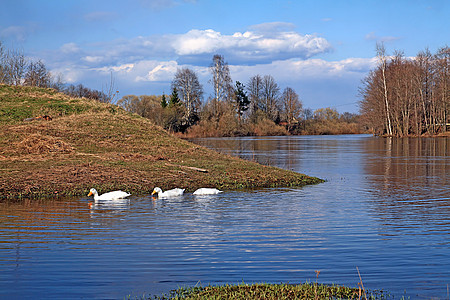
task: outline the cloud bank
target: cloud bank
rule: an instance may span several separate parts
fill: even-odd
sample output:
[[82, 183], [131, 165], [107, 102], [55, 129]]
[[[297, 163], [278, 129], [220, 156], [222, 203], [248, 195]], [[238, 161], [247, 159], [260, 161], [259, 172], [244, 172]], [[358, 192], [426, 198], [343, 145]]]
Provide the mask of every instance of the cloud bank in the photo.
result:
[[303, 35], [292, 30], [293, 24], [277, 22], [256, 25], [244, 32], [236, 32], [232, 34], [226, 34], [210, 29], [194, 29], [182, 34], [155, 35], [146, 37], [140, 36], [130, 39], [120, 39], [112, 41], [87, 45], [78, 45], [71, 43], [65, 45], [60, 49], [62, 53], [66, 52], [70, 49], [77, 49], [77, 53], [71, 51], [70, 59], [78, 59], [79, 63], [92, 67], [97, 67], [108, 64], [113, 65], [123, 63], [133, 63], [144, 60], [175, 60], [179, 64], [187, 64], [208, 66], [214, 53], [223, 55], [230, 64], [240, 64], [251, 65], [269, 63], [273, 61], [291, 59], [308, 59], [316, 55], [332, 51], [332, 46], [325, 38], [310, 34]]
[[[323, 82], [352, 82], [353, 86], [355, 80], [359, 82], [372, 67], [375, 62], [371, 59], [352, 58], [332, 62], [313, 57], [333, 50], [332, 46], [325, 38], [310, 34], [303, 35], [295, 31], [293, 24], [280, 22], [255, 25], [250, 27], [247, 31], [226, 34], [210, 29], [194, 29], [182, 34], [173, 34], [144, 37], [140, 36], [130, 39], [120, 39], [112, 41], [85, 45], [70, 43], [65, 44], [55, 53], [51, 53], [46, 61], [51, 62], [50, 67], [54, 73], [62, 73], [65, 80], [71, 83], [81, 82], [93, 88], [101, 89], [101, 83], [107, 83], [112, 73], [122, 96], [126, 94], [159, 94], [170, 89], [170, 84], [177, 69], [181, 67], [191, 68], [197, 73], [207, 96], [208, 92], [210, 75], [208, 68], [214, 54], [221, 54], [229, 64], [232, 78], [246, 83], [250, 77], [256, 75], [272, 75], [283, 89], [286, 85], [299, 90], [300, 95], [308, 94], [306, 82], [315, 89]], [[90, 84], [97, 81], [97, 86]], [[312, 89], [309, 94], [313, 95]]]
[[181, 62], [188, 62], [193, 63], [206, 56], [209, 57], [215, 53], [221, 53], [233, 63], [244, 63], [248, 64], [267, 63], [276, 60], [295, 58], [306, 59], [318, 54], [327, 52], [332, 50], [330, 43], [326, 39], [312, 35], [302, 35], [296, 32], [290, 31], [270, 32], [247, 31], [242, 33], [238, 32], [231, 35], [223, 35], [219, 32], [209, 29], [207, 30], [192, 30], [182, 35], [174, 36], [171, 45], [172, 50], [179, 56]]

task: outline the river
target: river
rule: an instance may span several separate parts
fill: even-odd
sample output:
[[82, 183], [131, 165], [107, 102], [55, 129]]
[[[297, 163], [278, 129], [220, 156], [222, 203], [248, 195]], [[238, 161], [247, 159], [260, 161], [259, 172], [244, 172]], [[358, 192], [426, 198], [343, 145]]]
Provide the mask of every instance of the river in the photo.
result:
[[229, 154], [323, 178], [326, 183], [300, 188], [290, 188], [229, 191], [213, 196], [196, 197], [191, 194], [172, 199], [154, 200], [150, 195], [132, 196], [128, 200], [113, 204], [105, 202], [89, 207], [88, 198], [0, 203], [0, 299], [120, 299], [148, 294], [160, 294], [184, 286], [246, 282], [297, 283], [316, 280], [316, 270], [321, 271], [317, 282], [358, 286], [358, 267], [365, 287], [371, 289], [382, 289], [397, 297], [404, 295], [413, 299], [448, 299], [450, 279], [450, 183], [450, 138], [430, 138], [384, 139], [362, 134], [336, 136], [261, 137], [196, 139], [194, 142]]

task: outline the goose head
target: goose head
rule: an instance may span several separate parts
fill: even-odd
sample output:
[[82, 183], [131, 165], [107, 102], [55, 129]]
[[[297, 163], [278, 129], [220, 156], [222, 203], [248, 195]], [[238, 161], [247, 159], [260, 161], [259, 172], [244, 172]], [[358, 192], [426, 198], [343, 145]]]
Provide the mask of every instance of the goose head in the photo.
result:
[[98, 195], [98, 193], [95, 188], [91, 188], [89, 193], [88, 196], [94, 195], [94, 196]]
[[164, 192], [160, 189], [162, 188], [156, 187], [155, 187], [152, 193], [153, 196], [154, 194], [159, 193], [157, 194]]

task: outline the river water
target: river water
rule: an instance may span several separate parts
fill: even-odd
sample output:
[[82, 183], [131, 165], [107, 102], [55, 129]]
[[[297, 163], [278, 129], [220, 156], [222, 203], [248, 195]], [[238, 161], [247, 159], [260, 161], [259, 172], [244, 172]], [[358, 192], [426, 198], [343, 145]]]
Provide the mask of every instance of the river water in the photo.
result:
[[263, 137], [197, 139], [193, 142], [233, 155], [327, 179], [326, 183], [300, 188], [285, 188], [227, 192], [213, 196], [195, 197], [191, 193], [175, 199], [155, 200], [148, 195], [132, 196], [128, 200], [113, 204], [105, 202], [89, 207], [88, 198], [12, 203], [0, 203], [0, 299], [122, 299], [128, 295], [159, 294], [184, 286], [246, 282], [297, 283], [316, 280], [316, 270], [321, 271], [317, 282], [358, 286], [358, 268], [366, 288], [386, 290], [398, 298], [404, 295], [413, 299], [448, 299], [450, 279], [450, 183], [450, 138], [381, 139], [366, 135], [337, 136]]

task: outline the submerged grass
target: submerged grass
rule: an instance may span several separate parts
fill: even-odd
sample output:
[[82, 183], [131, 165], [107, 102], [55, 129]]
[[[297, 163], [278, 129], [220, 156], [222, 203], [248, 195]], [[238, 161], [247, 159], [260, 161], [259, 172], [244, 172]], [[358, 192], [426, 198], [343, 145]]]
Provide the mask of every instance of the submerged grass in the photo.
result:
[[[300, 186], [323, 182], [317, 178], [224, 155], [175, 137], [142, 117], [127, 112], [117, 106], [84, 99], [76, 99], [57, 93], [53, 90], [31, 87], [15, 87], [0, 84], [0, 199], [12, 199], [86, 195], [91, 187], [95, 187], [100, 193], [121, 188], [134, 194], [148, 194], [157, 186], [166, 189], [177, 187], [184, 188], [189, 192], [199, 187], [214, 187], [226, 190], [249, 188]], [[27, 122], [24, 119], [47, 115], [52, 117], [52, 121], [38, 120]]]

